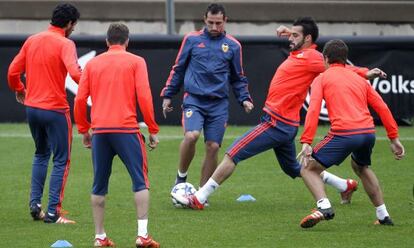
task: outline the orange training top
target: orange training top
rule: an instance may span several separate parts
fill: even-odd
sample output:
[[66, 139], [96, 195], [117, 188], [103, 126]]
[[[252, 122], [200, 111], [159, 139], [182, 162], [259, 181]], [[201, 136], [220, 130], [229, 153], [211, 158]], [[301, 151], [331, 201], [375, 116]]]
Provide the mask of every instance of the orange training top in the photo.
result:
[[[263, 110], [274, 118], [291, 125], [299, 126], [300, 116], [300, 110], [305, 99], [309, 88], [314, 78], [326, 70], [325, 68], [322, 54], [316, 50], [316, 45], [313, 45], [308, 48], [291, 52], [289, 57], [279, 66], [270, 84], [268, 95]], [[361, 76], [365, 78], [368, 69], [366, 68], [351, 67], [351, 69], [358, 73]]]
[[81, 70], [78, 64], [76, 50], [74, 42], [65, 37], [65, 31], [61, 28], [50, 25], [48, 30], [31, 36], [27, 39], [17, 56], [13, 60], [9, 68], [8, 75], [8, 83], [10, 88], [14, 91], [21, 92], [25, 91], [25, 86], [21, 80], [21, 74], [26, 73], [26, 93], [24, 105], [49, 110], [68, 110], [69, 106], [66, 99], [65, 80], [68, 72], [75, 82], [79, 82], [81, 75]]
[[[103, 53], [89, 61], [86, 66], [79, 85], [78, 93], [75, 99], [75, 103], [74, 114], [79, 133], [86, 133], [91, 127], [94, 133], [134, 133], [138, 132], [139, 128], [137, 120], [137, 101], [140, 110], [151, 134], [157, 134], [159, 129], [154, 117], [152, 96], [149, 83], [146, 63], [144, 59], [131, 53], [125, 51], [125, 47], [118, 45], [112, 45], [107, 52]], [[87, 120], [87, 109], [86, 105], [88, 96], [91, 96], [92, 103], [91, 114], [91, 125]]]
[[319, 112], [321, 107], [322, 99], [324, 99], [326, 103], [331, 126], [329, 133], [336, 135], [348, 135], [366, 133], [375, 133], [375, 128], [373, 120], [368, 108], [369, 104], [378, 114], [386, 129], [389, 139], [398, 138], [398, 127], [389, 109], [380, 96], [367, 81], [363, 79], [352, 71], [346, 68], [341, 64], [331, 64], [329, 69], [315, 79], [311, 87], [311, 97], [309, 109], [306, 117], [304, 131], [301, 138], [301, 143], [307, 143], [311, 145], [317, 129]]

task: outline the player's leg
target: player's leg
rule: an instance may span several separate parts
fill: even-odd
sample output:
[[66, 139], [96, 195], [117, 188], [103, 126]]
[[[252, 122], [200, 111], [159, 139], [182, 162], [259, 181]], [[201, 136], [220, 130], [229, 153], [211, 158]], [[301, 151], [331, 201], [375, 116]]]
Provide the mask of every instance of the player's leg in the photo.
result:
[[358, 182], [355, 180], [350, 178], [346, 179], [339, 177], [327, 171], [323, 171], [320, 175], [324, 183], [333, 187], [340, 193], [341, 199], [341, 204], [349, 204], [351, 201], [352, 196], [354, 192], [358, 189]]
[[32, 169], [31, 186], [30, 201], [29, 205], [31, 214], [34, 220], [42, 220], [45, 215], [41, 207], [41, 199], [43, 194], [44, 186], [47, 174], [48, 162], [50, 158], [51, 153], [50, 146], [48, 142], [47, 135], [43, 122], [41, 110], [35, 108], [27, 107], [26, 109], [28, 121], [30, 129], [35, 145], [35, 153], [33, 158]]
[[200, 187], [204, 186], [204, 185], [212, 175], [215, 170], [216, 170], [218, 162], [218, 154], [223, 138], [227, 124], [228, 117], [227, 104], [223, 105], [227, 108], [219, 107], [212, 108], [213, 112], [206, 116], [204, 122], [203, 131], [204, 129], [205, 155], [202, 166], [201, 172], [200, 183]]
[[108, 188], [109, 178], [111, 174], [112, 167], [112, 163], [115, 153], [111, 146], [110, 137], [111, 134], [94, 134], [92, 137], [92, 160], [93, 164], [94, 178], [91, 196], [91, 200], [92, 210], [95, 227], [95, 240], [94, 242], [95, 246], [102, 245], [113, 246], [113, 242], [108, 238], [104, 227], [105, 205], [105, 197], [108, 192]]
[[211, 177], [207, 182], [195, 195], [199, 203], [204, 203], [207, 199], [225, 180], [231, 176], [236, 167], [236, 164], [255, 155], [272, 148], [274, 145], [274, 141], [267, 131], [273, 127], [269, 122], [262, 122], [262, 123], [253, 128], [235, 141], [229, 148], [223, 159]]
[[[296, 157], [296, 151], [294, 141], [292, 141], [282, 146], [274, 148], [275, 153], [282, 169], [286, 174], [293, 178], [299, 177], [300, 175], [301, 165], [297, 162]], [[337, 176], [327, 171], [323, 171], [320, 175], [324, 183], [333, 187], [339, 191], [341, 195], [341, 203], [344, 204], [350, 203], [352, 195], [357, 189], [358, 184], [356, 180], [350, 179], [344, 179]]]
[[[347, 204], [351, 202], [352, 194], [356, 191], [358, 187], [358, 183], [356, 180], [350, 179], [344, 179], [333, 174], [327, 171], [323, 171], [320, 175], [324, 183], [333, 187], [340, 193], [341, 199], [341, 204]], [[328, 136], [319, 144], [323, 144], [323, 142], [329, 141], [329, 139], [333, 136]]]
[[320, 175], [326, 168], [319, 163], [315, 160], [308, 161], [307, 167], [303, 166], [301, 170], [301, 175], [304, 182], [308, 189], [312, 194], [316, 201], [317, 209], [313, 210], [313, 212], [302, 220], [300, 224], [302, 228], [308, 228], [312, 227], [322, 220], [328, 220], [332, 219], [335, 215], [330, 202], [327, 196], [324, 188], [324, 184]]
[[180, 157], [177, 176], [176, 179], [175, 184], [181, 183], [186, 181], [187, 177], [187, 173], [190, 165], [193, 159], [195, 154], [196, 144], [200, 135], [204, 119], [202, 115], [198, 109], [192, 106], [187, 106], [183, 111], [182, 123], [184, 131], [184, 138], [180, 145]]
[[149, 199], [150, 198], [149, 191], [148, 170], [147, 159], [144, 141], [141, 134], [137, 133], [138, 134], [112, 134], [112, 142], [114, 149], [125, 165], [131, 178], [132, 184], [132, 190], [134, 193], [134, 198], [136, 207], [136, 211], [138, 227], [136, 242], [137, 247], [159, 247], [159, 244], [149, 236], [147, 227], [148, 223]]
[[301, 227], [306, 228], [312, 227], [322, 220], [328, 220], [334, 218], [334, 211], [324, 189], [324, 184], [320, 175], [324, 170], [334, 165], [339, 165], [352, 151], [355, 145], [354, 140], [345, 136], [337, 136], [329, 135], [314, 147], [311, 160], [309, 161], [307, 166], [302, 166], [301, 171], [301, 175], [305, 184], [313, 196], [316, 202], [317, 208], [313, 213], [305, 217], [301, 222]]
[[160, 244], [156, 241], [149, 235], [147, 230], [148, 220], [149, 198], [149, 191], [148, 189], [144, 189], [134, 193], [136, 208], [137, 212], [138, 232], [136, 240], [136, 246], [139, 247], [160, 247]]
[[201, 171], [200, 182], [199, 184], [201, 188], [207, 181], [213, 173], [217, 167], [218, 161], [218, 153], [221, 145], [216, 142], [212, 141], [206, 141], [205, 144], [205, 156], [203, 160]]
[[364, 188], [372, 203], [376, 209], [377, 220], [378, 218], [377, 224], [393, 225], [393, 223], [386, 208], [383, 197], [383, 195], [378, 178], [370, 167], [371, 163], [371, 155], [373, 146], [375, 142], [375, 138], [374, 134], [365, 134], [366, 144], [359, 149], [353, 152], [352, 157], [351, 164], [353, 169], [356, 174], [361, 180]]
[[[274, 151], [280, 165], [283, 171], [288, 175], [293, 178], [300, 177], [301, 165], [297, 162], [296, 157], [296, 149], [294, 139], [297, 133], [297, 127], [293, 126], [287, 124], [282, 122], [277, 122], [276, 128], [281, 132], [275, 132], [275, 139], [280, 140], [280, 144], [276, 147], [274, 147]], [[357, 181], [350, 179], [344, 179], [326, 171], [323, 171], [320, 175], [324, 183], [332, 186], [338, 190], [341, 194], [342, 199], [342, 203], [349, 203], [353, 192], [357, 190]]]
[[296, 149], [294, 140], [298, 131], [298, 127], [279, 121], [277, 121], [273, 130], [273, 138], [278, 141], [273, 148], [275, 154], [281, 168], [284, 172], [286, 174], [292, 178], [300, 177], [301, 166], [296, 159]]
[[61, 113], [53, 111], [47, 111], [44, 117], [47, 122], [46, 130], [53, 154], [53, 167], [50, 178], [48, 212], [45, 219], [45, 222], [50, 223], [56, 222], [60, 216], [61, 206], [64, 196], [64, 190], [70, 166], [70, 157], [72, 137], [72, 125], [69, 110], [65, 113]]
[[325, 168], [315, 160], [311, 160], [312, 161], [309, 161], [307, 167], [303, 166], [301, 170], [301, 175], [305, 184], [309, 190], [312, 194], [315, 200], [318, 202], [322, 199], [328, 198], [327, 197], [324, 187], [324, 184], [320, 176], [320, 174], [327, 168]]

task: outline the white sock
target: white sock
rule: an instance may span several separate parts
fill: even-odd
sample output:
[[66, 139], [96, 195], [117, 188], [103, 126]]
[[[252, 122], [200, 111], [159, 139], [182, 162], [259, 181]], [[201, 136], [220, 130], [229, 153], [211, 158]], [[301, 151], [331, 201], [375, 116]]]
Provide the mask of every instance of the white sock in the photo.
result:
[[323, 171], [321, 174], [322, 179], [324, 183], [332, 186], [338, 190], [338, 192], [343, 192], [347, 190], [347, 180], [339, 177], [333, 174], [326, 171]]
[[389, 212], [388, 214], [385, 204], [383, 204], [377, 207], [376, 208], [376, 215], [379, 220], [384, 220], [385, 217], [389, 216]]
[[106, 233], [102, 233], [104, 234], [95, 234], [95, 239], [97, 239], [104, 240], [106, 237]]
[[138, 219], [138, 236], [140, 236], [146, 238], [147, 238], [148, 234], [147, 227], [148, 223], [148, 219]]
[[187, 171], [183, 173], [181, 172], [180, 171], [179, 169], [177, 173], [179, 177], [183, 177], [187, 176]]
[[331, 204], [328, 198], [323, 198], [317, 201], [317, 207], [321, 209], [326, 209], [331, 208]]
[[220, 185], [216, 182], [211, 178], [210, 178], [204, 186], [199, 189], [200, 190], [196, 192], [195, 195], [200, 202], [201, 203], [205, 203], [210, 194], [212, 194], [219, 186]]

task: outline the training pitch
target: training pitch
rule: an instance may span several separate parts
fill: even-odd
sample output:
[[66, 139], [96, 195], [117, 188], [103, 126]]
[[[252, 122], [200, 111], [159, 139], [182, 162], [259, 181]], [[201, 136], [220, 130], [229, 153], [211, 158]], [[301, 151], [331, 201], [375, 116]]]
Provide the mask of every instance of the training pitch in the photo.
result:
[[[389, 148], [389, 142], [382, 127], [377, 128], [377, 141], [372, 155], [373, 168], [381, 183], [387, 208], [396, 225], [392, 227], [372, 225], [375, 219], [375, 210], [369, 201], [361, 185], [358, 191], [354, 193], [351, 205], [340, 205], [340, 196], [332, 188], [328, 188], [328, 195], [336, 211], [335, 220], [321, 222], [313, 228], [307, 230], [300, 228], [299, 221], [315, 207], [314, 201], [300, 178], [292, 180], [281, 171], [272, 150], [239, 164], [234, 174], [210, 198], [210, 206], [203, 211], [173, 208], [169, 194], [177, 169], [179, 145], [182, 138], [182, 129], [178, 127], [161, 127], [159, 147], [153, 151], [148, 152], [151, 200], [149, 226], [149, 232], [164, 248], [246, 247], [414, 247], [414, 202], [413, 195], [414, 173], [414, 127], [401, 128], [400, 133], [401, 139], [406, 149], [406, 157], [401, 161], [394, 161]], [[90, 204], [90, 194], [92, 182], [92, 169], [90, 151], [82, 147], [80, 135], [75, 134], [72, 148], [71, 167], [66, 188], [63, 208], [69, 212], [68, 217], [76, 220], [77, 224], [71, 225], [46, 224], [32, 221], [28, 206], [32, 155], [35, 149], [27, 125], [21, 124], [0, 124], [0, 218], [2, 225], [0, 229], [1, 247], [21, 247], [44, 248], [49, 247], [57, 240], [67, 240], [76, 248], [93, 247], [94, 228]], [[121, 248], [134, 246], [137, 225], [129, 175], [119, 159], [115, 157], [106, 206], [105, 224], [107, 235]], [[200, 166], [204, 153], [203, 140], [201, 136], [197, 149], [196, 156], [190, 169], [188, 181], [197, 186], [200, 174]], [[223, 153], [233, 140], [249, 128], [245, 127], [229, 127], [225, 137], [219, 159], [223, 158]], [[340, 167], [333, 166], [329, 171], [346, 178], [356, 178], [351, 169], [348, 158]], [[249, 194], [256, 198], [256, 202], [239, 202], [235, 200], [242, 194]], [[43, 199], [43, 206], [47, 205], [48, 186], [51, 164]], [[317, 136], [320, 140], [326, 132], [327, 127], [322, 127]], [[74, 126], [74, 133], [78, 132]]]

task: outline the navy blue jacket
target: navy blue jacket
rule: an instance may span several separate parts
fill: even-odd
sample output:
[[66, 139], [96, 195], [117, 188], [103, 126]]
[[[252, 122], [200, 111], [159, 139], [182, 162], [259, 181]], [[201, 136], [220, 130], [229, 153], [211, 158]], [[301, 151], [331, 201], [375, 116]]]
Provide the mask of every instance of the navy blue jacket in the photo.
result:
[[211, 37], [205, 27], [203, 30], [189, 33], [184, 37], [174, 65], [165, 86], [160, 95], [165, 98], [171, 98], [178, 93], [184, 83], [184, 92], [197, 96], [224, 98], [228, 98], [229, 92], [229, 84], [230, 84], [236, 97], [240, 104], [246, 100], [252, 101], [248, 89], [248, 81], [244, 74], [242, 66], [242, 52], [240, 43], [233, 37], [224, 33], [217, 37]]

